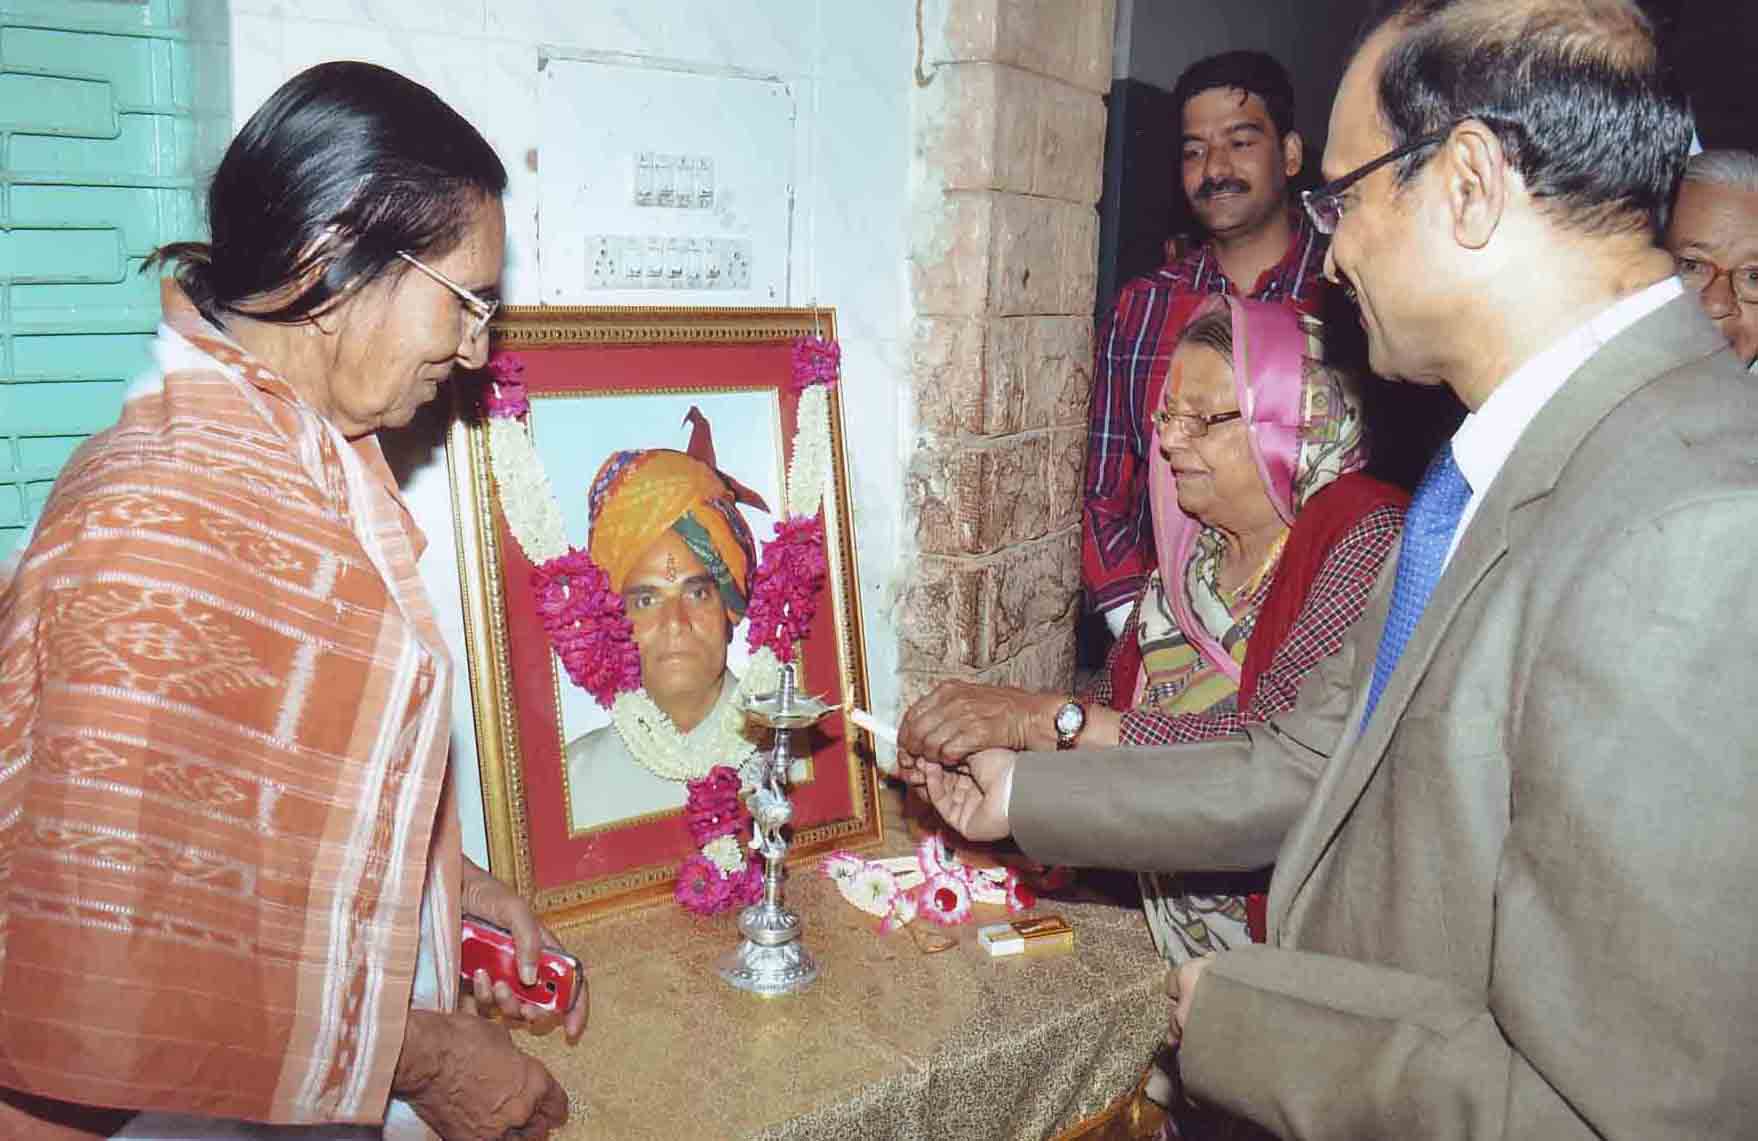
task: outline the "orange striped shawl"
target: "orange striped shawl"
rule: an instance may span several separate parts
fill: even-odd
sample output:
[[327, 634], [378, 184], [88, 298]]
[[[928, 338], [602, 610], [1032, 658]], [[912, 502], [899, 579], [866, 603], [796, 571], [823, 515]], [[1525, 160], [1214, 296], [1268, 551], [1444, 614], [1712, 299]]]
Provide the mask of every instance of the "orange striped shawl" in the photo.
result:
[[380, 1122], [410, 1006], [455, 1005], [459, 847], [455, 807], [445, 792], [451, 667], [415, 568], [421, 541], [373, 437], [349, 443], [264, 368], [199, 318], [177, 289], [167, 286], [156, 371], [135, 382], [117, 425], [90, 440], [65, 467], [12, 581], [0, 584], [0, 1085], [68, 1101], [280, 1122]]

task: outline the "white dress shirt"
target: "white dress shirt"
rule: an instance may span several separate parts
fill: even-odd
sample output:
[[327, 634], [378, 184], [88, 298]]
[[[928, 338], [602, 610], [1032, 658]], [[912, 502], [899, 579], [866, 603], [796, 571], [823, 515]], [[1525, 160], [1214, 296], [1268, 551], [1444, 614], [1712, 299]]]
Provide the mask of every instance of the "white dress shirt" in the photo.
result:
[[1448, 563], [1477, 508], [1525, 430], [1568, 379], [1611, 340], [1645, 316], [1684, 293], [1676, 276], [1670, 276], [1618, 301], [1526, 361], [1497, 386], [1481, 407], [1465, 418], [1452, 439], [1453, 457], [1472, 490], [1448, 549]]

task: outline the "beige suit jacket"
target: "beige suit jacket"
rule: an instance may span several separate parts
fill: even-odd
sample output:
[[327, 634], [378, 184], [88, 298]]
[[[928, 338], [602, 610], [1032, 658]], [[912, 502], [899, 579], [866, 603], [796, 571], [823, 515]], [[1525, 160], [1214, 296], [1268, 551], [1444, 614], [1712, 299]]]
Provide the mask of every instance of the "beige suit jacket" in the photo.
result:
[[1389, 560], [1367, 614], [1339, 653], [1314, 672], [1294, 712], [1238, 738], [1206, 745], [1021, 757], [1011, 798], [1013, 832], [1029, 855], [1047, 861], [1166, 870], [1248, 866], [1274, 858], [1269, 945], [1222, 954], [1201, 980], [1180, 1060], [1189, 1089], [1292, 1138], [1724, 1138], [1758, 1136], [1758, 808], [1758, 391], [1689, 296], [1638, 321], [1581, 368], [1539, 413], [1479, 505], [1364, 733], [1358, 726], [1395, 569]]

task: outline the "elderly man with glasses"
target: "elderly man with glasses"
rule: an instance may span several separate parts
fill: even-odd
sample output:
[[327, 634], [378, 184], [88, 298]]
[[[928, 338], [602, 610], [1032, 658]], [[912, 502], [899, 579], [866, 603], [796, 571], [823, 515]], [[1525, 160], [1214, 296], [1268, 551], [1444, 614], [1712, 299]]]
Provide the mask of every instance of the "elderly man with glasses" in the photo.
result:
[[[1758, 527], [1758, 397], [1722, 334], [1683, 289], [1660, 235], [1692, 133], [1691, 112], [1635, 0], [1407, 0], [1376, 23], [1347, 69], [1334, 105], [1324, 166], [1333, 180], [1307, 200], [1317, 225], [1333, 231], [1327, 270], [1355, 293], [1376, 373], [1451, 389], [1471, 411], [1412, 498], [1396, 563], [1344, 645], [1303, 684], [1295, 710], [1224, 742], [1064, 756], [994, 750], [968, 759], [975, 780], [921, 764], [911, 770], [946, 820], [972, 838], [1012, 834], [1029, 857], [1047, 862], [1166, 870], [1276, 863], [1268, 900], [1269, 943], [1183, 964], [1174, 976], [1171, 1027], [1187, 1092], [1289, 1138], [1749, 1138], [1758, 1097], [1758, 923], [1744, 901], [1758, 875], [1758, 722], [1746, 714], [1758, 689], [1758, 552], [1749, 539]], [[1274, 800], [1289, 773], [1305, 774], [1305, 797]]]
[[1694, 156], [1688, 163], [1667, 234], [1666, 246], [1674, 255], [1681, 282], [1698, 297], [1706, 313], [1716, 321], [1750, 371], [1758, 372], [1758, 155], [1746, 150], [1709, 150]]

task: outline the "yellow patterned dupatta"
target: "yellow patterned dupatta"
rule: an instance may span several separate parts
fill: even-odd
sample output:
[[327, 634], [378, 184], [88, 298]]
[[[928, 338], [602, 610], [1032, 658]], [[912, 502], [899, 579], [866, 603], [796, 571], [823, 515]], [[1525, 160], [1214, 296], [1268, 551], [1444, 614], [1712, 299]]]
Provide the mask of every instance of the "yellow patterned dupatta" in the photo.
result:
[[[1228, 712], [1235, 707], [1250, 635], [1269, 592], [1287, 535], [1286, 530], [1249, 581], [1231, 595], [1217, 585], [1223, 542], [1217, 533], [1177, 507], [1176, 480], [1165, 457], [1156, 447], [1149, 458], [1149, 483], [1159, 565], [1146, 586], [1139, 610], [1137, 635], [1142, 653], [1136, 705], [1170, 715]], [[1341, 475], [1364, 465], [1366, 450], [1359, 402], [1330, 370], [1308, 366], [1324, 359], [1319, 327], [1285, 306], [1226, 297], [1213, 299], [1193, 313], [1192, 322], [1217, 311], [1230, 315], [1234, 347], [1232, 365], [1234, 387], [1266, 495], [1289, 528], [1305, 500]], [[1242, 876], [1142, 875], [1143, 906], [1160, 953], [1174, 961], [1249, 943]], [[1181, 589], [1175, 596], [1166, 590], [1168, 580]]]
[[[1170, 716], [1221, 711], [1232, 706], [1239, 689], [1238, 679], [1215, 664], [1187, 638], [1177, 624], [1158, 569], [1152, 575], [1143, 597], [1137, 627], [1143, 662], [1143, 690], [1136, 704]], [[1237, 669], [1243, 666], [1250, 634], [1269, 588], [1281, 547], [1279, 541], [1262, 568], [1238, 592], [1225, 592], [1215, 579], [1221, 551], [1219, 539], [1207, 531], [1199, 539], [1184, 573], [1186, 595], [1192, 610], [1211, 638], [1227, 653]]]

